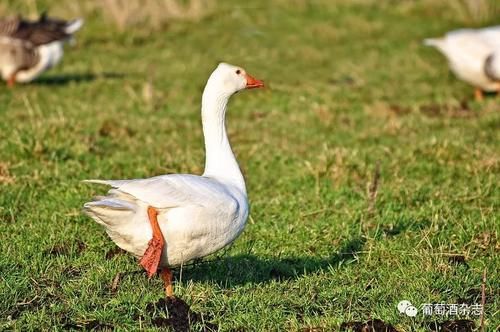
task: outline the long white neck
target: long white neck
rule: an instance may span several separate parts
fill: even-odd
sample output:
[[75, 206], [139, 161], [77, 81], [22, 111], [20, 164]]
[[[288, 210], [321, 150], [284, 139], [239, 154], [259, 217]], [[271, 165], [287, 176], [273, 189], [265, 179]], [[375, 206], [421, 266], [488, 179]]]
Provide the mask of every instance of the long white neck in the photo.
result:
[[237, 162], [230, 145], [227, 135], [225, 125], [225, 116], [227, 105], [230, 95], [218, 92], [211, 84], [207, 84], [203, 93], [202, 100], [202, 120], [206, 154], [205, 170], [203, 176], [210, 177], [232, 183], [246, 195], [246, 188], [243, 176]]

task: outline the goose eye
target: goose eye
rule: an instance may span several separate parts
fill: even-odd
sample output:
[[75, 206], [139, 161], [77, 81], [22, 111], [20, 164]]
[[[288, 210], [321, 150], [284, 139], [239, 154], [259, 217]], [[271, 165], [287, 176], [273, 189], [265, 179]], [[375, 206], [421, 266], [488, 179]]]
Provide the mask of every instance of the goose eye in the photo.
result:
[[241, 71], [239, 68], [237, 71], [236, 69], [236, 73], [238, 76], [241, 72]]

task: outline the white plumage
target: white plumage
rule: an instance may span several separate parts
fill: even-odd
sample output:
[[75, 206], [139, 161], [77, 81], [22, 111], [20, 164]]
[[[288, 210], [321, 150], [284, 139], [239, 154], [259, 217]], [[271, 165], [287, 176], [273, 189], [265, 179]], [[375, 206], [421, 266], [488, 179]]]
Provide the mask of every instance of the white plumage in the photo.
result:
[[86, 212], [107, 229], [107, 233], [118, 246], [138, 257], [143, 255], [152, 236], [152, 232], [147, 213], [148, 206], [152, 206], [159, 211], [158, 221], [165, 239], [166, 246], [162, 255], [160, 266], [177, 266], [192, 259], [208, 255], [231, 243], [243, 230], [248, 214], [247, 193], [230, 183], [225, 183], [213, 178], [184, 174], [171, 174], [146, 179], [110, 181], [91, 180], [87, 182], [106, 184], [116, 189], [110, 190], [107, 196], [98, 197], [96, 201], [86, 203], [84, 207]]
[[161, 256], [160, 267], [177, 266], [190, 260], [208, 255], [231, 243], [243, 231], [249, 212], [245, 183], [239, 167], [229, 144], [224, 122], [227, 103], [231, 95], [242, 89], [263, 86], [262, 82], [254, 79], [241, 68], [222, 63], [211, 75], [204, 90], [202, 101], [202, 120], [206, 151], [206, 162], [204, 175], [177, 174], [163, 175], [145, 179], [125, 180], [90, 180], [86, 182], [105, 184], [112, 187], [106, 196], [100, 196], [84, 205], [84, 211], [105, 228], [112, 240], [120, 247], [138, 257], [144, 255], [153, 234], [148, 215], [148, 207], [153, 207], [158, 213], [157, 220], [166, 243]]
[[484, 91], [500, 91], [500, 26], [479, 29], [463, 29], [450, 32], [441, 38], [437, 38], [425, 39], [424, 44], [437, 48], [448, 59], [450, 68], [458, 78]]
[[64, 52], [63, 48], [64, 42], [62, 41], [55, 41], [48, 44], [38, 46], [37, 50], [39, 55], [39, 60], [33, 67], [22, 70], [17, 72], [16, 78], [16, 82], [26, 83], [31, 81], [38, 77], [42, 73], [53, 67], [59, 63], [62, 59]]

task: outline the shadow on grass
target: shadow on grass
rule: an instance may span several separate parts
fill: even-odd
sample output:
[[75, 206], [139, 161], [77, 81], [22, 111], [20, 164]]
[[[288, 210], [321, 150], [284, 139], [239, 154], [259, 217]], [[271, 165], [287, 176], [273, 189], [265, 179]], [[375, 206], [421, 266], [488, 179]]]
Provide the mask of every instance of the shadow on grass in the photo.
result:
[[37, 79], [29, 83], [31, 85], [64, 85], [68, 84], [72, 82], [79, 83], [89, 82], [93, 81], [97, 79], [121, 79], [125, 77], [125, 74], [122, 73], [106, 72], [98, 74], [86, 73], [76, 73], [66, 74], [51, 76], [44, 76]]
[[[296, 279], [307, 274], [331, 268], [335, 268], [356, 262], [365, 242], [364, 237], [357, 237], [345, 242], [337, 251], [328, 257], [307, 256], [301, 257], [259, 257], [249, 254], [224, 257], [184, 267], [182, 273], [184, 278], [195, 281], [212, 281], [225, 288], [248, 283], [260, 283], [275, 280], [283, 281]], [[143, 313], [137, 313], [137, 320], [144, 321], [150, 321], [152, 325], [161, 328], [168, 328], [178, 332], [190, 331], [194, 329], [202, 331], [218, 331], [218, 326], [210, 321], [214, 319], [210, 313], [202, 313], [192, 310], [189, 304], [178, 298], [168, 299], [161, 298], [148, 304]], [[114, 328], [113, 323], [97, 320], [76, 320], [69, 318], [64, 318], [60, 323], [63, 329], [78, 330], [109, 330]], [[8, 314], [11, 320], [16, 320], [26, 311], [38, 310], [46, 305], [46, 301], [50, 302], [51, 298], [36, 297], [33, 301], [17, 304]], [[46, 249], [46, 254], [52, 256], [69, 255], [86, 249], [84, 246], [79, 244], [68, 247], [62, 243]], [[114, 250], [105, 255], [111, 260], [115, 255], [126, 253], [120, 250]], [[145, 274], [142, 269], [122, 274], [126, 275]], [[74, 277], [74, 271], [70, 269], [64, 273]], [[57, 289], [61, 285], [46, 284]], [[115, 291], [112, 285], [111, 292]]]
[[[240, 284], [266, 282], [272, 280], [292, 280], [310, 273], [355, 262], [365, 242], [364, 238], [359, 237], [346, 242], [338, 252], [326, 258], [312, 256], [300, 257], [274, 258], [275, 257], [262, 258], [247, 254], [225, 257], [188, 266], [182, 269], [183, 276], [194, 281], [214, 281], [221, 287], [227, 288]], [[190, 331], [195, 328], [201, 331], [216, 331], [220, 328], [215, 324], [210, 322], [213, 318], [210, 313], [200, 313], [192, 310], [188, 304], [179, 298], [160, 298], [159, 300], [148, 304], [145, 311], [148, 315], [152, 325], [161, 328], [169, 328], [176, 332]], [[147, 318], [142, 315], [142, 319]]]
[[409, 231], [420, 231], [427, 228], [431, 226], [431, 221], [426, 218], [418, 219], [420, 218], [402, 217], [393, 223], [380, 225], [378, 232], [373, 236], [377, 239], [381, 239], [383, 235], [393, 237], [405, 233]]
[[310, 273], [355, 262], [365, 242], [365, 238], [359, 237], [348, 241], [341, 247], [339, 251], [327, 257], [306, 256], [302, 257], [259, 257], [249, 254], [244, 254], [219, 258], [184, 267], [182, 271], [183, 278], [195, 281], [210, 281], [215, 282], [221, 287], [228, 288], [236, 285], [240, 285], [250, 283], [259, 283], [274, 280], [293, 280]]

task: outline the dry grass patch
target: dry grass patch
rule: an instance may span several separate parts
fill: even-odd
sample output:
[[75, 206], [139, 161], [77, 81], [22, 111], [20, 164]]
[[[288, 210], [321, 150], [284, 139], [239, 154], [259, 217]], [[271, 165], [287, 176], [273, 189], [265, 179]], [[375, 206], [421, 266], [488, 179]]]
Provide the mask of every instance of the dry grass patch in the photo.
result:
[[12, 174], [11, 176], [9, 169], [10, 169], [10, 164], [5, 162], [0, 162], [0, 184], [12, 184], [15, 182], [15, 178]]
[[33, 18], [37, 18], [42, 10], [48, 9], [48, 12], [52, 15], [63, 17], [74, 17], [81, 16], [89, 18], [98, 15], [102, 16], [106, 20], [112, 23], [119, 31], [123, 31], [133, 28], [146, 28], [150, 30], [157, 30], [162, 27], [175, 21], [198, 21], [211, 13], [215, 6], [215, 0], [189, 0], [185, 1], [177, 0], [88, 0], [86, 1], [70, 1], [62, 3], [56, 2], [49, 2], [48, 8], [40, 5], [33, 1], [21, 1], [17, 2], [13, 5], [0, 4], [0, 14], [3, 15], [23, 13], [21, 15]]

